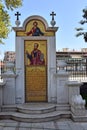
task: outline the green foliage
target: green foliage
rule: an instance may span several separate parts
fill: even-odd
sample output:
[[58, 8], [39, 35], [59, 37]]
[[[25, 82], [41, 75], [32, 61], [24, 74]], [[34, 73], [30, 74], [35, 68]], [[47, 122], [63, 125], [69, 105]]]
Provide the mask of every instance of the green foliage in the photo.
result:
[[4, 0], [5, 2], [6, 7], [9, 9], [14, 10], [12, 9], [17, 8], [22, 5], [22, 1], [20, 0]]
[[[76, 28], [76, 31], [80, 31], [76, 34], [76, 38], [77, 37], [82, 35], [86, 43], [87, 41], [87, 31], [85, 31], [85, 29], [81, 27], [80, 28]], [[82, 26], [83, 25], [87, 23], [87, 8], [83, 9], [83, 16], [82, 14], [83, 19], [79, 22]]]
[[11, 27], [10, 21], [10, 17], [8, 13], [8, 10], [15, 10], [13, 9], [17, 8], [22, 5], [22, 0], [0, 0], [0, 43], [3, 43], [3, 39], [6, 39], [7, 38], [9, 33], [11, 29], [10, 27]]

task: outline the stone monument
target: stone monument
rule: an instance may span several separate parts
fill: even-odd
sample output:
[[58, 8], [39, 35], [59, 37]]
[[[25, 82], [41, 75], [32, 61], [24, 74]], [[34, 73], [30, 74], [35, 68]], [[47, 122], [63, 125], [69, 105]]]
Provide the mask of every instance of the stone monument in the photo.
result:
[[50, 14], [52, 15], [52, 19], [51, 23], [52, 27], [49, 27], [47, 22], [42, 16], [34, 15], [27, 18], [24, 22], [22, 27], [18, 27], [19, 25], [18, 26], [19, 21], [18, 16], [19, 13], [16, 13], [18, 21], [16, 21], [17, 27], [13, 27], [14, 30], [16, 34], [16, 74], [18, 75], [16, 79], [16, 103], [36, 102], [56, 102], [57, 100], [55, 79], [53, 77], [53, 73], [56, 73], [56, 32], [58, 28], [59, 27], [54, 27], [55, 23], [54, 18], [54, 13]]
[[[80, 88], [81, 82], [73, 81], [69, 81], [69, 77], [70, 75], [65, 69], [67, 65], [64, 60], [57, 60], [56, 62], [56, 32], [58, 29], [58, 27], [55, 27], [56, 22], [54, 19], [55, 14], [53, 11], [50, 15], [52, 16], [51, 27], [49, 27], [47, 22], [42, 16], [34, 15], [27, 18], [23, 23], [22, 27], [19, 27], [20, 23], [19, 17], [20, 15], [19, 11], [15, 14], [17, 17], [16, 23], [17, 27], [13, 27], [15, 34], [16, 57], [15, 70], [14, 68], [14, 64], [10, 62], [5, 62], [6, 68], [6, 72], [5, 72], [1, 75], [3, 79], [3, 83], [0, 83], [0, 104], [1, 118], [10, 119], [10, 118], [18, 121], [31, 122], [35, 122], [48, 121], [57, 119], [62, 118], [70, 118], [70, 117], [75, 121], [87, 121], [87, 117], [85, 107], [85, 101], [80, 94]], [[7, 113], [3, 113], [3, 112], [7, 112]], [[8, 111], [12, 112], [8, 113]]]

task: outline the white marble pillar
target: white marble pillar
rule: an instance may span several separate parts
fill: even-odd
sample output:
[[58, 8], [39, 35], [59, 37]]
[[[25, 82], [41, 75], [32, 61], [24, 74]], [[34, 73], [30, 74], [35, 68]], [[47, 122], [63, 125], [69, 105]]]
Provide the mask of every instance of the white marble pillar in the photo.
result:
[[5, 62], [6, 72], [4, 72], [2, 76], [4, 82], [5, 80], [6, 84], [3, 88], [3, 105], [8, 105], [15, 104], [15, 83], [16, 73], [15, 75], [13, 68], [14, 70], [14, 66], [15, 67], [13, 62], [7, 62], [9, 61]]
[[24, 89], [25, 91], [25, 86], [24, 79], [25, 81], [24, 74], [25, 74], [24, 69], [24, 39], [20, 37], [16, 37], [16, 76], [17, 74], [16, 81], [16, 103], [18, 104], [26, 102], [25, 101], [25, 92]]
[[52, 102], [53, 103], [57, 101], [56, 86], [56, 80], [54, 75], [56, 74], [56, 47], [55, 36], [51, 37], [49, 37], [47, 41], [48, 47], [48, 102]]
[[6, 84], [3, 88], [3, 105], [8, 105], [15, 104], [15, 81], [16, 75], [14, 74], [3, 74], [3, 79], [6, 83]]
[[[3, 88], [4, 88], [6, 84], [7, 83], [3, 81], [3, 82], [0, 83], [0, 106], [4, 105], [3, 104]], [[1, 112], [1, 107], [0, 110]]]
[[56, 75], [54, 76], [56, 76], [57, 84], [57, 103], [60, 104], [67, 104], [69, 101], [68, 87], [67, 84], [66, 84], [69, 78], [69, 74], [70, 73], [66, 72], [65, 68], [67, 65], [64, 60], [58, 60], [57, 63], [57, 67], [59, 68]]
[[65, 104], [69, 103], [69, 98], [68, 91], [68, 87], [66, 83], [67, 83], [69, 75], [67, 72], [62, 73], [64, 72], [60, 73], [58, 73], [55, 75], [57, 79], [57, 103], [60, 104]]

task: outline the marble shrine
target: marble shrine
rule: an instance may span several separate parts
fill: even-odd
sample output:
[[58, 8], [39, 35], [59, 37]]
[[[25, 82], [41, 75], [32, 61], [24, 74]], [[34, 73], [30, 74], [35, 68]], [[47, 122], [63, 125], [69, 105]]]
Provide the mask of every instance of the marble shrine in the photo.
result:
[[[64, 70], [64, 68], [67, 64], [63, 61], [62, 60], [58, 61], [56, 61], [56, 32], [58, 31], [58, 27], [55, 27], [56, 22], [54, 19], [55, 13], [50, 14], [52, 17], [51, 26], [49, 26], [46, 20], [42, 16], [34, 15], [27, 17], [23, 23], [22, 27], [18, 26], [20, 25], [19, 17], [18, 16], [21, 15], [17, 12], [17, 18], [16, 23], [17, 27], [12, 27], [15, 32], [16, 63], [14, 64], [10, 62], [6, 64], [7, 69], [5, 70], [7, 71], [2, 74], [3, 81], [0, 85], [0, 118], [9, 118], [20, 121], [29, 122], [34, 122], [45, 121], [63, 118], [71, 118], [75, 121], [87, 121], [87, 117], [86, 113], [85, 102], [80, 94], [80, 88], [81, 82], [74, 81], [70, 81], [69, 78], [69, 73]], [[15, 67], [15, 71], [13, 71], [14, 66]], [[6, 112], [3, 115], [2, 112]]]

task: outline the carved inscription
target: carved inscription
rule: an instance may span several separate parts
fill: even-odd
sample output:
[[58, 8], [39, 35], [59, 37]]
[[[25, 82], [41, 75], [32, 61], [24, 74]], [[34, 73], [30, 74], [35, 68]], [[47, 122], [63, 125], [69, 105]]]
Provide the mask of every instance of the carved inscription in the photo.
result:
[[47, 83], [46, 78], [46, 67], [44, 66], [39, 66], [41, 67], [37, 66], [33, 67], [35, 66], [26, 66], [26, 101], [46, 101], [46, 87]]

